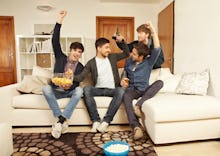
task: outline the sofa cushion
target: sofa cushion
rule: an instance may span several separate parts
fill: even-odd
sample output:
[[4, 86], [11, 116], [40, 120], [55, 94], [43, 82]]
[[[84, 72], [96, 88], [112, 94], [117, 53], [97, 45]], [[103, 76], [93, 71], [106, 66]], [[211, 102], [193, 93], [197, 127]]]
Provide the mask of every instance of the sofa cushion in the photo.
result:
[[39, 76], [48, 78], [52, 78], [53, 73], [52, 70], [46, 69], [39, 66], [34, 66], [32, 71], [32, 75], [35, 76]]
[[161, 68], [160, 70], [159, 77], [158, 75], [157, 80], [162, 80], [164, 84], [162, 88], [161, 88], [159, 92], [168, 92], [175, 93], [176, 91], [176, 89], [181, 79], [181, 75], [179, 74], [175, 74], [175, 75], [171, 73], [169, 68]]
[[157, 80], [159, 75], [160, 75], [160, 72], [162, 68], [157, 68], [159, 69], [153, 69], [151, 72], [149, 79], [149, 84], [151, 84]]
[[40, 76], [26, 75], [25, 75], [21, 83], [20, 82], [17, 88], [17, 90], [21, 92], [22, 93], [27, 93], [42, 94], [42, 87], [45, 85], [49, 84], [50, 80], [50, 78]]
[[183, 75], [179, 84], [176, 90], [176, 93], [185, 94], [191, 94], [202, 95], [206, 95], [209, 83], [209, 72], [206, 68], [206, 70], [200, 73], [192, 72], [194, 73], [187, 73], [183, 74]]
[[162, 80], [164, 84], [163, 87], [158, 91], [161, 92], [165, 92], [176, 93], [176, 89], [181, 79], [181, 75], [179, 74], [177, 74], [173, 75], [173, 73], [170, 77], [162, 78], [163, 77], [158, 77], [158, 80]]
[[147, 114], [146, 118], [151, 118], [151, 121], [160, 122], [169, 122], [182, 121], [211, 119], [219, 118], [220, 116], [220, 99], [210, 96], [188, 95], [177, 94], [169, 93], [158, 93], [156, 96], [146, 101], [145, 102], [142, 106], [142, 110]]
[[[29, 94], [23, 94], [14, 97], [12, 103], [12, 107], [16, 109], [43, 109], [45, 110], [50, 109], [48, 104], [47, 103], [47, 102], [43, 95]], [[110, 102], [112, 98], [110, 97], [95, 97], [95, 98], [97, 105], [98, 108], [108, 108]], [[71, 98], [64, 98], [57, 100], [58, 102], [58, 104], [61, 109], [65, 108], [70, 99]], [[84, 103], [82, 98], [77, 105], [76, 108], [80, 109], [81, 108], [85, 109], [86, 108], [84, 104]]]

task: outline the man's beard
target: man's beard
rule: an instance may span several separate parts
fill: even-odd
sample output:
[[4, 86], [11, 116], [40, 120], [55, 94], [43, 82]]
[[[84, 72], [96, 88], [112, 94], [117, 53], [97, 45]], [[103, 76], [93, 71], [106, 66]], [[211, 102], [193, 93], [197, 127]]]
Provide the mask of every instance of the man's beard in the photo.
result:
[[106, 54], [102, 54], [102, 55], [104, 58], [108, 56], [110, 54], [108, 53]]

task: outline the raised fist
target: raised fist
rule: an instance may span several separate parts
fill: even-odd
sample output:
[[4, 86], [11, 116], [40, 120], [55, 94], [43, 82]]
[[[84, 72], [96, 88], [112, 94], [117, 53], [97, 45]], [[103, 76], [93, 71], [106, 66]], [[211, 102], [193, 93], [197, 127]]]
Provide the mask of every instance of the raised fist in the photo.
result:
[[155, 33], [155, 29], [151, 21], [147, 21], [146, 23], [146, 27], [151, 30], [151, 33]]
[[60, 18], [64, 18], [67, 14], [67, 11], [63, 10], [59, 12], [59, 16]]

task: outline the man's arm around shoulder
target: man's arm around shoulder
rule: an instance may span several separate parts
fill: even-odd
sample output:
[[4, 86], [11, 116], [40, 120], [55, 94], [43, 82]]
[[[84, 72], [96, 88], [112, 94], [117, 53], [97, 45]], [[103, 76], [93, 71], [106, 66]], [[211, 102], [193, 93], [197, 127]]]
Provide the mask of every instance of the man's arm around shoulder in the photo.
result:
[[87, 75], [88, 77], [88, 75], [91, 71], [92, 62], [91, 64], [92, 60], [93, 59], [89, 60], [85, 66], [84, 67], [82, 71], [82, 72], [77, 75], [74, 75], [74, 81], [79, 82], [83, 81], [84, 80]]

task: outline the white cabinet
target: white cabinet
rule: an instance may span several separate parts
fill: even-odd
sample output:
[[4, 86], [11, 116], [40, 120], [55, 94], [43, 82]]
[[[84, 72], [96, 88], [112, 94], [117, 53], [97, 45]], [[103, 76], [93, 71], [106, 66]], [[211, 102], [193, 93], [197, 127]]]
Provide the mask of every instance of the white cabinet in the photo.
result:
[[[53, 37], [50, 35], [37, 35], [35, 36], [17, 36], [17, 68], [18, 72], [17, 73], [19, 82], [23, 79], [24, 75], [31, 75], [33, 67], [37, 65], [38, 66], [48, 69], [53, 70], [54, 64], [54, 56], [51, 39]], [[70, 43], [74, 42], [81, 42], [84, 46], [84, 42], [83, 37], [61, 37], [60, 39], [61, 47], [63, 51], [67, 56], [69, 52]], [[84, 52], [80, 61], [83, 65], [84, 63]]]

